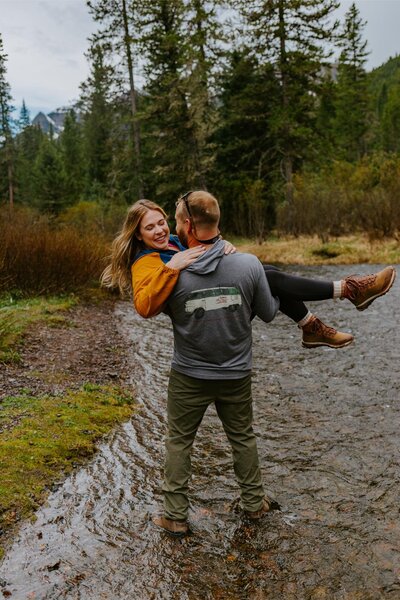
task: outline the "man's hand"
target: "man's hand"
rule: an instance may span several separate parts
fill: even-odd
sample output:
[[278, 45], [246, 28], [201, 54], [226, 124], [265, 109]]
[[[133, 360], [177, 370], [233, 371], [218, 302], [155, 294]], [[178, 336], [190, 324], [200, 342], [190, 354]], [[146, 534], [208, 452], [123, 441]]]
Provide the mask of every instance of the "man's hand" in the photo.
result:
[[167, 264], [168, 267], [176, 269], [181, 270], [187, 267], [191, 264], [200, 256], [205, 252], [206, 248], [203, 246], [198, 246], [182, 251], [176, 253]]

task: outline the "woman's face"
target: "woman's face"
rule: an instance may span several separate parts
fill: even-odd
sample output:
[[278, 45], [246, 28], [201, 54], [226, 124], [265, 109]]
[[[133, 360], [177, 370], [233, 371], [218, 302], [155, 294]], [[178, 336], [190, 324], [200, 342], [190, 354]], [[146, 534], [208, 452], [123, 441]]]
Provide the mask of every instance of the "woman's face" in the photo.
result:
[[145, 213], [140, 223], [137, 238], [143, 242], [146, 248], [158, 250], [162, 250], [168, 247], [170, 231], [168, 224], [164, 216], [158, 210], [150, 210]]

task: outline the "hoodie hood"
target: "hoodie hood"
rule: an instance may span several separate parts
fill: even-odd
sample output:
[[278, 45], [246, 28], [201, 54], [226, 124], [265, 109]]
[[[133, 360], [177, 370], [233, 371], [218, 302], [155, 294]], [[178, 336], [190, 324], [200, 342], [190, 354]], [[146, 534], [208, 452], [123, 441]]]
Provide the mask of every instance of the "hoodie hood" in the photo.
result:
[[198, 275], [206, 275], [211, 273], [215, 271], [224, 255], [225, 249], [225, 243], [223, 239], [219, 240], [208, 250], [193, 263], [185, 269], [188, 272], [195, 273]]

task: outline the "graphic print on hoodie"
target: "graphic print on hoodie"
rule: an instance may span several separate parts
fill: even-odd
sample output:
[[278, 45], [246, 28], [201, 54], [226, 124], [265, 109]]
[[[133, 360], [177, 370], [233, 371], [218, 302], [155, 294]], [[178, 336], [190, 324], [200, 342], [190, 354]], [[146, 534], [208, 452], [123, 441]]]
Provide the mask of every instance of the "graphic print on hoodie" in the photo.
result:
[[240, 294], [240, 290], [235, 287], [218, 287], [214, 288], [208, 288], [191, 292], [187, 297], [185, 304], [185, 312], [192, 314], [197, 318], [202, 318], [207, 310], [227, 309], [232, 311], [236, 310], [242, 303], [242, 299]]

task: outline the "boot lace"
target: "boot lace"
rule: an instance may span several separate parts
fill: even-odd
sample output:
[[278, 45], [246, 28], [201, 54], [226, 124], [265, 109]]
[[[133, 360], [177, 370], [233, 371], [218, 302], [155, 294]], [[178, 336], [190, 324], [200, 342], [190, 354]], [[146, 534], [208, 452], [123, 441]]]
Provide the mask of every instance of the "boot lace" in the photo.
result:
[[346, 297], [351, 300], [355, 300], [359, 294], [363, 292], [366, 289], [372, 286], [375, 283], [376, 277], [375, 273], [367, 276], [360, 277], [353, 275], [346, 278]]
[[313, 329], [315, 333], [324, 335], [328, 337], [334, 336], [337, 332], [334, 328], [327, 325], [322, 322], [317, 318], [316, 318], [312, 324]]

